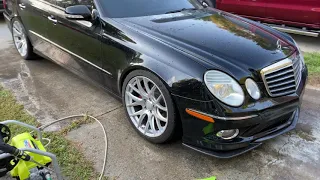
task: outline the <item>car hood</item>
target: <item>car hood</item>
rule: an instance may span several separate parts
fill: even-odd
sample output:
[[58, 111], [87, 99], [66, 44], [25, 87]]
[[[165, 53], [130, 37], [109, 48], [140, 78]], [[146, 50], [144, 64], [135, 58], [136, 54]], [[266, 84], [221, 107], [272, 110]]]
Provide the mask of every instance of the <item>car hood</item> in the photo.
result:
[[209, 69], [218, 68], [222, 68], [226, 71], [237, 68], [237, 70], [250, 74], [289, 56], [295, 49], [291, 42], [287, 42], [280, 34], [268, 32], [263, 26], [255, 25], [248, 20], [221, 11], [210, 9], [203, 9], [201, 10], [186, 11], [179, 13], [139, 17], [121, 18], [122, 23], [154, 39], [181, 51], [193, 55], [195, 59]]

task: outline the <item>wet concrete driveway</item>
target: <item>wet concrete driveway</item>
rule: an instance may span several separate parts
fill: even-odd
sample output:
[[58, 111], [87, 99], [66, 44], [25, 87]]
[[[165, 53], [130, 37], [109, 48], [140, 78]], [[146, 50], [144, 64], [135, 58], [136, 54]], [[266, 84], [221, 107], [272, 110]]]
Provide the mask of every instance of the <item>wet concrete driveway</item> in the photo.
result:
[[[224, 160], [213, 158], [193, 151], [183, 147], [180, 141], [165, 145], [157, 145], [151, 144], [140, 138], [130, 125], [125, 116], [121, 103], [102, 90], [90, 84], [48, 60], [25, 61], [21, 59], [11, 43], [11, 36], [2, 21], [0, 21], [0, 81], [1, 85], [12, 91], [20, 102], [24, 105], [28, 112], [35, 116], [43, 123], [65, 116], [87, 112], [99, 117], [108, 131], [109, 141], [109, 150], [106, 176], [121, 179], [194, 179], [209, 177], [215, 175], [219, 180], [228, 179], [289, 179], [320, 179], [320, 92], [315, 90], [307, 89], [303, 101], [300, 121], [296, 130], [268, 141], [257, 149], [236, 158]], [[82, 127], [68, 135], [69, 138], [79, 142], [89, 158], [95, 163], [97, 170], [101, 168], [103, 152], [103, 137], [98, 125], [94, 123]], [[115, 110], [107, 114], [111, 109]]]

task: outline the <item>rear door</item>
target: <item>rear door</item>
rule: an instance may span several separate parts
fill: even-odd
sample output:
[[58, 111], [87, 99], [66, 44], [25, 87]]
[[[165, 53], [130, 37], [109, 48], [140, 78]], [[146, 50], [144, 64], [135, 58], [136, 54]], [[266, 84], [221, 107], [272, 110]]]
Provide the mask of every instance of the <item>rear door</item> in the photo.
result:
[[218, 0], [216, 1], [217, 5], [217, 9], [223, 10], [229, 12], [236, 14], [245, 16], [250, 17], [265, 17], [266, 13], [265, 7], [266, 5], [266, 1], [268, 0]]
[[301, 24], [301, 26], [309, 24], [310, 25], [320, 25], [320, 0], [267, 0], [266, 10], [266, 14], [268, 18], [272, 19], [279, 20], [286, 22], [291, 22]]
[[100, 84], [102, 81], [102, 73], [110, 73], [101, 68], [101, 31], [101, 26], [100, 21], [71, 20], [66, 18], [65, 9], [66, 7], [76, 5], [86, 5], [92, 9], [94, 5], [92, 0], [56, 0], [56, 7], [50, 11], [48, 17], [49, 21], [48, 26], [48, 38], [52, 43], [52, 49], [49, 56], [55, 61], [65, 66], [77, 74], [89, 80], [92, 80]]
[[34, 45], [35, 47], [36, 45], [45, 43], [42, 38], [38, 37], [42, 37], [46, 38], [48, 36], [46, 35], [48, 22], [47, 18], [47, 12], [51, 9], [50, 2], [52, 0], [17, 0], [18, 9], [17, 10], [19, 15], [26, 30], [29, 35], [30, 38]]

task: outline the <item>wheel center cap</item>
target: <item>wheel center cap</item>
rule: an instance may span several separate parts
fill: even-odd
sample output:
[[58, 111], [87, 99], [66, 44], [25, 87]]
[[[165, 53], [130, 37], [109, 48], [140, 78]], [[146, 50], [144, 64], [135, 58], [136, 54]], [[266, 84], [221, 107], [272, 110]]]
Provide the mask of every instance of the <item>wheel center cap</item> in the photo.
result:
[[153, 108], [153, 103], [149, 100], [147, 100], [146, 103], [146, 107], [148, 110], [152, 110]]

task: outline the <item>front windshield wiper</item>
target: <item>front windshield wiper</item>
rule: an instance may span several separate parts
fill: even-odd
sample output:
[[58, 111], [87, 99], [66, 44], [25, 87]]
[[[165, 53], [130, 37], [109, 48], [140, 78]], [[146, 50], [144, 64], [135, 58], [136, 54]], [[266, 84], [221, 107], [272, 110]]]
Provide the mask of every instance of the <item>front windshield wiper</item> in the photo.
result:
[[175, 13], [184, 11], [189, 10], [197, 10], [197, 8], [182, 8], [182, 9], [170, 11], [166, 12], [165, 14]]

